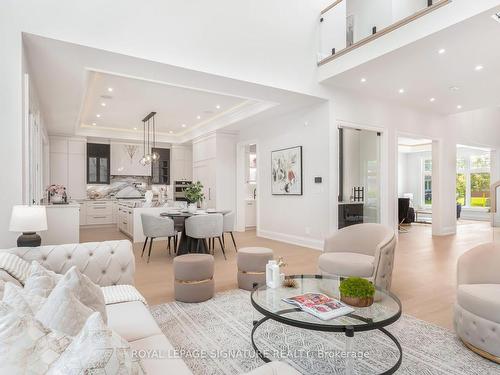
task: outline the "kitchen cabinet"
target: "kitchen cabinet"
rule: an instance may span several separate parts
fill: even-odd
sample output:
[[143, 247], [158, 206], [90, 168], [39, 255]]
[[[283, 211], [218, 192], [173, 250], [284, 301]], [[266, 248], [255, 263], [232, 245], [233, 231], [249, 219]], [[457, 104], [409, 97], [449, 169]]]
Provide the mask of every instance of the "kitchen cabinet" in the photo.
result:
[[204, 202], [207, 208], [216, 208], [216, 186], [215, 159], [209, 159], [202, 161], [196, 162], [193, 167], [193, 181], [200, 181], [203, 186], [203, 191], [205, 198]]
[[82, 202], [78, 202], [79, 206], [79, 222], [80, 226], [82, 225], [86, 225], [86, 202], [84, 201]]
[[67, 190], [68, 197], [74, 199], [82, 199], [86, 197], [86, 140], [82, 138], [60, 137], [50, 137], [50, 184], [59, 184], [65, 186]]
[[118, 219], [117, 226], [118, 230], [130, 237], [133, 237], [134, 226], [133, 217], [133, 213], [134, 209], [124, 204], [118, 204], [118, 214], [117, 221]]
[[132, 176], [151, 176], [151, 165], [144, 166], [139, 163], [143, 156], [143, 150], [141, 146], [137, 144], [133, 144], [113, 142], [110, 144], [111, 150], [111, 175]]
[[245, 227], [248, 228], [255, 227], [256, 225], [256, 207], [255, 200], [251, 200], [249, 199], [245, 201]]
[[193, 178], [193, 169], [192, 148], [188, 146], [178, 145], [173, 145], [171, 151], [171, 181], [191, 181]]
[[112, 224], [113, 222], [112, 212], [113, 206], [113, 202], [108, 200], [98, 200], [94, 201], [86, 201], [86, 225], [99, 225]]
[[169, 185], [170, 183], [170, 149], [158, 148], [153, 148], [153, 152], [158, 153], [159, 159], [151, 164], [152, 180], [152, 184], [156, 184]]

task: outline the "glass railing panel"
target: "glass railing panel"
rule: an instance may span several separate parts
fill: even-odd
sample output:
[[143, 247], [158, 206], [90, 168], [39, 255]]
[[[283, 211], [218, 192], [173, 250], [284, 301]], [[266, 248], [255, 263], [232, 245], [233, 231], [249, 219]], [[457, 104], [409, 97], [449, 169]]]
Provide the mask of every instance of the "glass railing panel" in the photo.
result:
[[418, 18], [439, 7], [450, 2], [450, 0], [337, 0], [322, 12], [320, 18], [320, 39], [318, 57], [320, 63], [328, 60], [345, 50], [349, 50], [365, 43], [370, 40], [382, 35]]

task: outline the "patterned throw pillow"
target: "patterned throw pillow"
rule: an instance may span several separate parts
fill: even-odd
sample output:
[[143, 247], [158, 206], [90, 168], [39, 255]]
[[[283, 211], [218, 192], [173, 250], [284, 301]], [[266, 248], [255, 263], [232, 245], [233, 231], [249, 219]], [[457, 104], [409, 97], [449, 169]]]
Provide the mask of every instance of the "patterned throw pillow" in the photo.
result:
[[4, 298], [3, 297], [5, 286], [6, 283], [1, 279], [0, 280], [0, 298]]
[[30, 263], [16, 255], [3, 250], [0, 254], [0, 269], [6, 272], [18, 281], [23, 284], [24, 284], [26, 280], [30, 273]]
[[103, 292], [100, 287], [92, 282], [87, 276], [82, 274], [74, 265], [66, 273], [63, 277], [57, 284], [53, 291], [55, 291], [59, 288], [69, 288], [78, 300], [93, 311], [100, 312], [105, 323], [107, 323], [107, 317]]
[[31, 265], [30, 274], [26, 280], [24, 285], [25, 290], [31, 293], [36, 294], [42, 297], [48, 297], [51, 292], [59, 281], [61, 280], [63, 276], [47, 269], [34, 260]]
[[107, 327], [98, 313], [93, 313], [86, 322], [80, 333], [74, 339], [61, 356], [53, 364], [47, 374], [52, 375], [83, 374], [106, 374], [135, 375], [144, 374], [139, 362], [133, 358], [129, 343]]
[[37, 375], [46, 373], [53, 362], [58, 359], [71, 342], [71, 337], [48, 329], [28, 314], [20, 314], [10, 306], [4, 302], [0, 302], [0, 374], [30, 374]]
[[5, 284], [3, 297], [2, 301], [8, 304], [18, 312], [24, 314], [34, 315], [42, 306], [45, 303], [46, 299], [36, 294], [31, 293], [16, 285], [9, 282]]
[[35, 318], [39, 320], [43, 325], [51, 329], [59, 331], [69, 335], [74, 336], [78, 334], [88, 318], [94, 311], [86, 306], [77, 298], [69, 287], [59, 287], [54, 289], [38, 312], [36, 313]]

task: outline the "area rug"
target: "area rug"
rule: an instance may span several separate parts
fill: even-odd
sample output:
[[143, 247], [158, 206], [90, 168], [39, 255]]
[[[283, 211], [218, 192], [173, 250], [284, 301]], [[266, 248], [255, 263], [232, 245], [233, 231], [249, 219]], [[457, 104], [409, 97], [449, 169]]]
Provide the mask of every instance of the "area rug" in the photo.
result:
[[[250, 339], [253, 320], [261, 317], [251, 306], [249, 292], [234, 290], [217, 294], [214, 298], [204, 303], [192, 304], [173, 302], [151, 307], [152, 314], [166, 336], [195, 375], [230, 374], [243, 374], [263, 364], [253, 350]], [[387, 329], [398, 338], [403, 348], [403, 362], [397, 373], [427, 375], [500, 374], [500, 366], [482, 358], [465, 348], [453, 332], [404, 314], [399, 320]], [[315, 332], [268, 321], [256, 330], [255, 339], [259, 348], [274, 359], [285, 361], [303, 374], [345, 374], [346, 360], [341, 354], [345, 348], [345, 335], [338, 333]], [[352, 360], [354, 374], [377, 374], [385, 371], [397, 362], [397, 348], [387, 337], [377, 331], [356, 333], [353, 344], [353, 351], [361, 354]]]

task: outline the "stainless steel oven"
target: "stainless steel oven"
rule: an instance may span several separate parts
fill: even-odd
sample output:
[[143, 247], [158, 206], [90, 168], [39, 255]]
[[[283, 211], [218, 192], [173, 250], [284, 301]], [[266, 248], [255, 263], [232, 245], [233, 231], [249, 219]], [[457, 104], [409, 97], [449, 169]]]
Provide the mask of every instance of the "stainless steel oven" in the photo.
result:
[[184, 181], [174, 181], [174, 200], [177, 201], [186, 201], [185, 193], [184, 191], [186, 187], [192, 183], [191, 181], [186, 181], [182, 180]]

